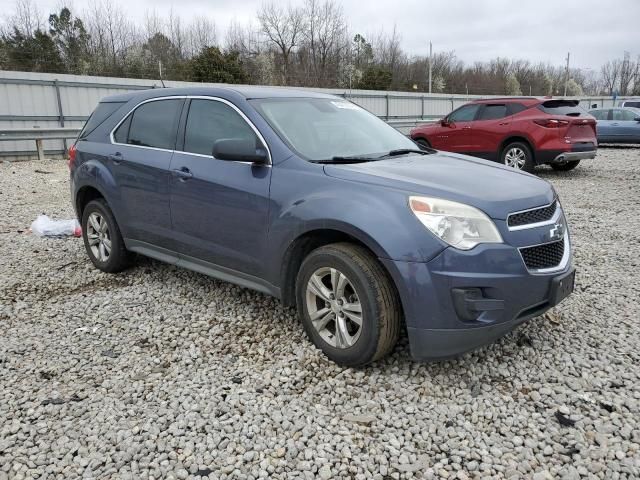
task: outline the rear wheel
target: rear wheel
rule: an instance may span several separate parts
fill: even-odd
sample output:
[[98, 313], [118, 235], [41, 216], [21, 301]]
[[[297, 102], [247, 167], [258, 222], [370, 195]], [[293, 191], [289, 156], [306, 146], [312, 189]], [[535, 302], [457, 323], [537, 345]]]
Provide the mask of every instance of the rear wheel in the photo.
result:
[[96, 268], [108, 273], [113, 273], [121, 271], [130, 265], [133, 257], [132, 253], [126, 250], [123, 239], [115, 219], [106, 201], [100, 198], [89, 202], [83, 210], [82, 219], [82, 229], [84, 244], [89, 257]]
[[553, 169], [557, 171], [568, 171], [573, 169], [577, 167], [580, 162], [580, 160], [576, 160], [572, 161], [569, 161], [561, 163], [554, 163], [550, 164]]
[[360, 366], [384, 357], [393, 349], [398, 339], [401, 320], [401, 308], [396, 291], [387, 273], [376, 259], [363, 247], [346, 243], [337, 243], [316, 249], [304, 260], [297, 277], [296, 296], [299, 315], [306, 332], [314, 344], [336, 363], [347, 366]]
[[519, 142], [512, 142], [504, 148], [501, 154], [501, 160], [504, 165], [515, 169], [530, 172], [534, 172], [535, 166], [533, 156], [529, 147], [525, 143]]

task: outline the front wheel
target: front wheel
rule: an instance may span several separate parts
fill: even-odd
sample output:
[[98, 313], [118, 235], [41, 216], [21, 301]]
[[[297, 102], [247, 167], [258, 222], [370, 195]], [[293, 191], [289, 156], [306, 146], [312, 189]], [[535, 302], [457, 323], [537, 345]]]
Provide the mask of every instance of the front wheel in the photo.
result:
[[393, 349], [398, 339], [401, 321], [401, 308], [396, 291], [387, 273], [375, 257], [362, 247], [346, 243], [337, 243], [315, 249], [303, 262], [297, 277], [296, 291], [297, 307], [301, 321], [311, 341], [332, 360], [343, 366], [361, 366], [384, 357]]
[[504, 165], [515, 169], [530, 172], [534, 172], [535, 166], [533, 156], [529, 147], [525, 144], [521, 142], [514, 142], [507, 145], [503, 150], [501, 154], [501, 160]]
[[553, 169], [557, 171], [569, 171], [577, 167], [580, 162], [580, 160], [575, 160], [573, 161], [569, 161], [561, 163], [554, 163], [550, 164]]
[[422, 150], [428, 150], [432, 149], [432, 148], [429, 142], [426, 140], [422, 138], [417, 138], [419, 139], [414, 140]]

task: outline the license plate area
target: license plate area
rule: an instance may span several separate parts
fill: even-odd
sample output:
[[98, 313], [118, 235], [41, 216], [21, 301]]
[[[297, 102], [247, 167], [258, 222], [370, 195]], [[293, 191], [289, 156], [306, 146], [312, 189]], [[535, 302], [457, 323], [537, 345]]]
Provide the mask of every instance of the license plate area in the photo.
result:
[[552, 279], [551, 284], [551, 289], [549, 301], [552, 307], [558, 304], [573, 292], [575, 284], [575, 269], [572, 269], [568, 272]]

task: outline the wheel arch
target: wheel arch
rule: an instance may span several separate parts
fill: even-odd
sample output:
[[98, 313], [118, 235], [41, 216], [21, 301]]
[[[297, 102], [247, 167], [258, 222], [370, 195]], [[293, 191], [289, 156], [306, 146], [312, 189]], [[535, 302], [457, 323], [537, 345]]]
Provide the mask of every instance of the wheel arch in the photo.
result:
[[96, 199], [100, 198], [105, 199], [105, 195], [97, 188], [93, 185], [84, 185], [78, 189], [75, 198], [75, 203], [76, 213], [79, 220], [81, 221], [84, 209], [89, 202]]
[[502, 162], [502, 154], [507, 146], [511, 143], [515, 142], [519, 142], [524, 143], [528, 147], [535, 163], [536, 153], [533, 144], [530, 138], [523, 134], [517, 133], [515, 134], [511, 134], [504, 139], [500, 144], [498, 151], [498, 161]]
[[[342, 229], [335, 226], [331, 228], [316, 228], [302, 233], [291, 242], [284, 253], [280, 275], [280, 282], [281, 298], [283, 305], [290, 307], [295, 305], [295, 289], [297, 276], [302, 263], [310, 252], [320, 247], [334, 243], [343, 242], [351, 243], [363, 247], [377, 260], [383, 253], [382, 248], [372, 239], [362, 232], [357, 232], [352, 229]], [[379, 262], [397, 293], [399, 293], [391, 274], [387, 269], [383, 262]]]

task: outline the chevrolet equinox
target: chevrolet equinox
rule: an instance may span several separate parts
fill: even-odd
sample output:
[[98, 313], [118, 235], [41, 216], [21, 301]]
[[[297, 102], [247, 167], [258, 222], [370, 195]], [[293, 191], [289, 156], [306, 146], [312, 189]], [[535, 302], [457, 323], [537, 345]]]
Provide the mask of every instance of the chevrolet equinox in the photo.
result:
[[552, 186], [542, 179], [495, 163], [458, 154], [418, 148], [415, 143], [367, 111], [339, 97], [279, 88], [196, 88], [156, 89], [107, 97], [98, 104], [69, 153], [72, 202], [82, 226], [85, 248], [92, 263], [103, 272], [121, 272], [138, 253], [278, 297], [287, 306], [295, 306], [310, 340], [332, 360], [346, 366], [363, 365], [383, 357], [393, 349], [402, 327], [407, 329], [412, 356], [418, 360], [445, 359], [487, 344], [555, 305], [572, 292], [574, 282], [569, 235], [561, 204]]

